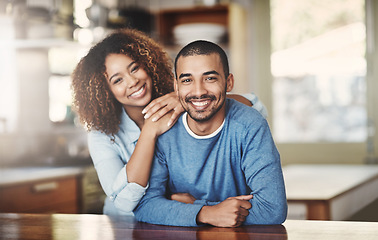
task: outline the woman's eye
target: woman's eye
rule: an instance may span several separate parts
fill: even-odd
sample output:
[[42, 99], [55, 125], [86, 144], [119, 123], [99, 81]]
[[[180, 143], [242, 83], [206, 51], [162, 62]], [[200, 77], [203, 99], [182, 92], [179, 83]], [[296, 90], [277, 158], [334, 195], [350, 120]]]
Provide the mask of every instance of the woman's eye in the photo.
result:
[[122, 81], [122, 78], [118, 78], [114, 80], [113, 84], [116, 84]]
[[135, 72], [139, 69], [139, 65], [136, 65], [132, 67], [131, 72]]

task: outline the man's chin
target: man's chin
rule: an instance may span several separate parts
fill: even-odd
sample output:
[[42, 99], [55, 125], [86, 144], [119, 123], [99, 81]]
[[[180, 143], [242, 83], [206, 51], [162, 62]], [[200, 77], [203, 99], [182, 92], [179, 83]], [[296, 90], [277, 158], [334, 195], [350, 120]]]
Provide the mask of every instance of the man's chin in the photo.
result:
[[212, 114], [205, 115], [205, 112], [197, 111], [194, 113], [189, 111], [188, 114], [194, 121], [199, 122], [205, 122], [210, 120], [213, 116]]

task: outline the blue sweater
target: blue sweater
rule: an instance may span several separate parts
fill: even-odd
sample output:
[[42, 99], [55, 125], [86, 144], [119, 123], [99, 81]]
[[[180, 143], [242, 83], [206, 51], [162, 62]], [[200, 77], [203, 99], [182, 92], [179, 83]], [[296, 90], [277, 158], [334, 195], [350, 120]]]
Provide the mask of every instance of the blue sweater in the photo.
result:
[[[137, 220], [150, 223], [157, 224], [180, 226], [197, 226], [196, 217], [203, 205], [215, 205], [229, 197], [249, 194], [253, 194], [253, 199], [250, 200], [252, 206], [244, 224], [280, 224], [286, 220], [287, 206], [284, 183], [279, 155], [271, 135], [267, 121], [255, 110], [231, 99], [226, 99], [226, 117], [224, 122], [217, 133], [204, 137], [196, 136], [186, 125], [186, 113], [182, 116], [176, 124], [167, 132], [159, 137], [151, 175], [149, 188], [134, 212]], [[166, 192], [177, 193], [190, 193], [198, 200], [193, 204], [188, 204], [166, 199]]]

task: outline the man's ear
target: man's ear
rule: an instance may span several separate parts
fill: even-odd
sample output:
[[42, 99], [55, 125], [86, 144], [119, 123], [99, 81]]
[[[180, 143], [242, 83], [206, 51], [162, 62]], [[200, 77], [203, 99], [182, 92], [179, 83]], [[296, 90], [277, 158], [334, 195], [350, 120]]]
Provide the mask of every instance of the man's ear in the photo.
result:
[[226, 83], [226, 91], [228, 92], [232, 91], [234, 84], [234, 77], [232, 73], [231, 72], [227, 78]]
[[178, 79], [174, 79], [174, 90], [176, 94], [178, 93], [177, 80]]

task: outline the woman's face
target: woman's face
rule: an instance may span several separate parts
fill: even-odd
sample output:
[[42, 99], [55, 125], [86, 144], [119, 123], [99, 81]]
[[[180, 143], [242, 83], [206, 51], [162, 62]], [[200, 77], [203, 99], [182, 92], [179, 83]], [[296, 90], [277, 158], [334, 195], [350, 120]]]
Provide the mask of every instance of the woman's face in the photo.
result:
[[144, 107], [151, 101], [152, 97], [152, 81], [150, 77], [144, 69], [136, 62], [129, 57], [123, 54], [110, 54], [105, 58], [106, 75], [107, 81], [109, 85], [111, 90], [115, 97], [125, 108], [140, 107]]

